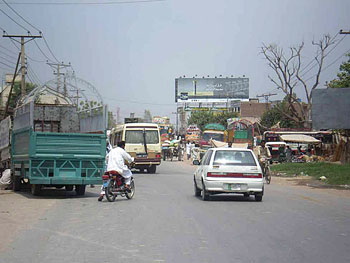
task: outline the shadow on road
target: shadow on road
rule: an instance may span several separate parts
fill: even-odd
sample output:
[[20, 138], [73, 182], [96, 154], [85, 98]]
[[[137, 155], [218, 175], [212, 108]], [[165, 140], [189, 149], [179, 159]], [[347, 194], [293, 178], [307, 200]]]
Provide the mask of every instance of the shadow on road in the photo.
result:
[[[220, 202], [225, 202], [229, 201], [234, 202], [255, 202], [254, 196], [246, 197], [245, 197], [241, 195], [223, 194], [220, 194], [216, 195], [211, 195], [209, 199], [209, 201]], [[196, 197], [199, 199], [201, 199], [201, 197]]]
[[[41, 192], [40, 196], [33, 196], [31, 193], [30, 189], [20, 189], [22, 190], [14, 193], [19, 194], [29, 199], [65, 199], [70, 198], [68, 199], [79, 198], [96, 198], [99, 196], [99, 192], [97, 193], [91, 192], [89, 191], [89, 187], [88, 185], [84, 196], [77, 196], [75, 191], [66, 191], [65, 189], [47, 188], [42, 189]], [[100, 186], [94, 186], [99, 189], [100, 189]]]

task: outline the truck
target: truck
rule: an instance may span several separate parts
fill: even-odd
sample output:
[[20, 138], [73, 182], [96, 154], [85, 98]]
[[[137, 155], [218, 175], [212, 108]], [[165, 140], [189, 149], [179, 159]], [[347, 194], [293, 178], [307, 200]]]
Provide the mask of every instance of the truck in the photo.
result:
[[220, 124], [216, 123], [211, 123], [206, 125], [205, 124], [200, 142], [200, 147], [203, 148], [209, 148], [209, 140], [212, 139], [217, 140], [215, 141], [220, 141], [224, 142], [225, 140], [225, 130], [226, 130], [224, 126]]
[[13, 185], [13, 191], [19, 191], [26, 184], [30, 185], [32, 195], [40, 195], [43, 187], [53, 187], [60, 188], [64, 187], [69, 191], [75, 190], [77, 195], [84, 195], [87, 184], [101, 184], [105, 166], [106, 144], [106, 128], [107, 120], [106, 113], [107, 107], [103, 106], [78, 112], [76, 106], [71, 104], [51, 105], [37, 104], [31, 101], [16, 108], [13, 118], [12, 131], [11, 130], [10, 160], [9, 164], [11, 168]]
[[198, 144], [200, 141], [200, 129], [195, 125], [190, 125], [186, 130], [185, 140], [188, 142], [188, 141], [193, 142], [196, 144]]

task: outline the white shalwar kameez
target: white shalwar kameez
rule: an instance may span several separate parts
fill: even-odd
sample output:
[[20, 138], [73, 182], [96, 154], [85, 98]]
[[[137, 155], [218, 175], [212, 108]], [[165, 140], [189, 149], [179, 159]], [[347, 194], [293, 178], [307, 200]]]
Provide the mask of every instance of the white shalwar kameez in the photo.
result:
[[[125, 163], [125, 160], [130, 163], [134, 161], [134, 158], [129, 155], [123, 148], [119, 147], [111, 149], [107, 156], [107, 167], [106, 171], [116, 171], [125, 178], [125, 184], [131, 185], [130, 184], [132, 173], [128, 167]], [[101, 190], [101, 194], [104, 195], [105, 193], [104, 189], [102, 184]]]
[[130, 163], [135, 159], [131, 157], [123, 148], [118, 147], [113, 149], [112, 149], [108, 155], [108, 158], [107, 171], [116, 171], [125, 178], [125, 182], [126, 184], [130, 184], [130, 182], [132, 174], [130, 170], [126, 164], [125, 165], [125, 160]]

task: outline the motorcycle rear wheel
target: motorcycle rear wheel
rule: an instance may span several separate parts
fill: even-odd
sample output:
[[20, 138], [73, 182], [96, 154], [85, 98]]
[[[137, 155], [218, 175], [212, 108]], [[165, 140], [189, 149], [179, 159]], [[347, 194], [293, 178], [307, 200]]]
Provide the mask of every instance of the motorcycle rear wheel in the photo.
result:
[[135, 191], [135, 185], [133, 179], [130, 184], [130, 192], [129, 190], [126, 194], [127, 199], [132, 199], [134, 195]]
[[109, 202], [114, 202], [116, 198], [116, 195], [113, 194], [112, 191], [114, 187], [114, 180], [110, 180], [107, 187], [106, 186], [105, 193], [106, 197]]

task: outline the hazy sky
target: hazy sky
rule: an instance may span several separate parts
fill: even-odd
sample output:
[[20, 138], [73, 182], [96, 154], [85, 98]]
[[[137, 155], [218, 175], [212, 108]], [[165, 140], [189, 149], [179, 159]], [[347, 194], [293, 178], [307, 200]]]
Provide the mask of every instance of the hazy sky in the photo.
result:
[[[306, 64], [315, 56], [315, 48], [311, 45], [312, 40], [318, 40], [325, 34], [335, 35], [341, 29], [350, 30], [350, 0], [178, 0], [169, 0], [160, 2], [108, 5], [11, 5], [35, 26], [42, 30], [53, 52], [60, 61], [71, 62], [78, 76], [90, 82], [97, 88], [113, 112], [119, 105], [122, 118], [132, 112], [142, 117], [144, 109], [150, 109], [153, 115], [169, 115], [176, 110], [174, 99], [174, 78], [181, 76], [220, 76], [245, 76], [250, 78], [250, 97], [269, 91], [278, 92], [267, 77], [271, 72], [261, 54], [259, 49], [263, 43], [275, 43], [286, 48], [304, 41], [306, 46], [303, 55]], [[42, 82], [53, 78], [52, 71], [45, 63], [28, 61]], [[350, 34], [327, 57], [326, 66], [350, 49]], [[0, 26], [10, 34], [26, 33], [22, 29], [0, 12]], [[334, 79], [343, 57], [323, 72], [321, 88], [327, 80]], [[40, 60], [46, 60], [33, 43], [27, 43], [27, 51], [30, 57]], [[23, 25], [30, 28], [2, 3], [0, 8]], [[0, 45], [15, 51], [13, 44], [8, 39], [0, 38]], [[64, 0], [9, 0], [6, 2], [59, 2]], [[50, 55], [42, 40], [38, 40], [39, 45], [48, 56]], [[4, 74], [6, 70], [0, 69], [0, 75]], [[92, 1], [73, 0], [77, 2], [91, 2]], [[315, 74], [313, 69], [307, 76]], [[31, 28], [32, 35], [37, 32]], [[276, 95], [273, 99], [282, 98]]]

